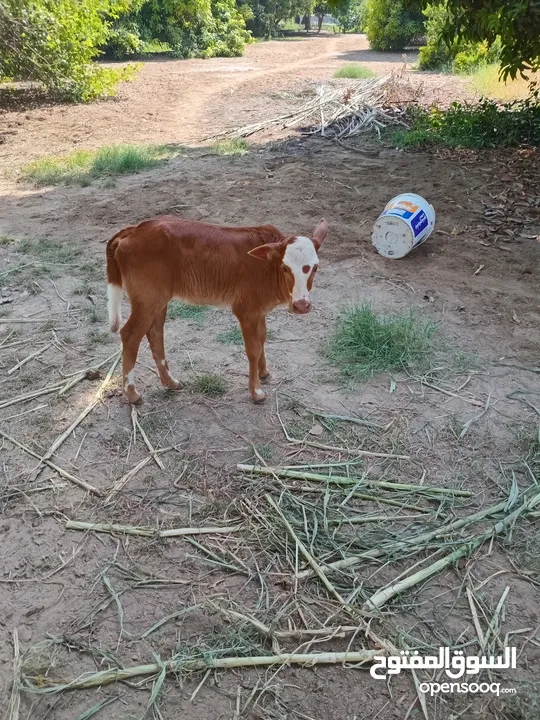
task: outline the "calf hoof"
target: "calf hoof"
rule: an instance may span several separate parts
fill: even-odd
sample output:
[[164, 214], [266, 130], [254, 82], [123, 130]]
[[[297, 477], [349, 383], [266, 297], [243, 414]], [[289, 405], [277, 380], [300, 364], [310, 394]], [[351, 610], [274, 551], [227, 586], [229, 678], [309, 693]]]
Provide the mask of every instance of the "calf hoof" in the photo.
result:
[[266, 400], [266, 394], [260, 389], [256, 389], [256, 390], [252, 392], [251, 397], [252, 395], [252, 399], [255, 404], [261, 404], [265, 402]]
[[162, 384], [165, 389], [167, 389], [175, 391], [180, 390], [184, 388], [184, 384], [179, 381], [170, 379], [172, 380], [164, 382]]
[[271, 375], [268, 371], [265, 375], [260, 375], [259, 378], [262, 383], [265, 383], [269, 381], [271, 377]]
[[139, 393], [134, 390], [124, 391], [123, 395], [124, 401], [130, 404], [137, 405], [142, 404], [142, 397]]

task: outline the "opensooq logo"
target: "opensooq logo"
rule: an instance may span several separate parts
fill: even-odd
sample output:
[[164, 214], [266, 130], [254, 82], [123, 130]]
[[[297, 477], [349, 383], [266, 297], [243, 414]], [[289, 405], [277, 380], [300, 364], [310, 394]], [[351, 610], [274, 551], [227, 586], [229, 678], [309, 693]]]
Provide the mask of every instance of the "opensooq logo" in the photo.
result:
[[444, 669], [447, 676], [456, 680], [464, 675], [477, 675], [483, 669], [501, 670], [511, 668], [516, 669], [516, 648], [505, 648], [504, 655], [499, 657], [489, 656], [464, 656], [463, 651], [454, 651], [451, 658], [449, 648], [440, 647], [438, 656], [421, 656], [416, 652], [402, 651], [399, 656], [374, 656], [374, 663], [370, 669], [371, 677], [378, 679], [385, 679], [387, 675], [399, 674], [402, 669], [424, 669], [431, 670]]

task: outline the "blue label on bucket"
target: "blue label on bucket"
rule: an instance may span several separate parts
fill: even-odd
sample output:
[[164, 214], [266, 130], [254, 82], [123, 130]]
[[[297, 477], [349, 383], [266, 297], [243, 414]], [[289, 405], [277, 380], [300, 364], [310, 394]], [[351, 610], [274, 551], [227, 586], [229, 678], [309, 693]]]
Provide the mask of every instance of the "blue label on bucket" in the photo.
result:
[[402, 218], [408, 221], [412, 217], [414, 213], [400, 207], [396, 207], [391, 209], [384, 212], [384, 215], [394, 215]]
[[413, 217], [411, 221], [411, 225], [415, 238], [416, 238], [427, 228], [428, 224], [428, 219], [426, 214], [424, 211], [420, 211], [417, 215]]

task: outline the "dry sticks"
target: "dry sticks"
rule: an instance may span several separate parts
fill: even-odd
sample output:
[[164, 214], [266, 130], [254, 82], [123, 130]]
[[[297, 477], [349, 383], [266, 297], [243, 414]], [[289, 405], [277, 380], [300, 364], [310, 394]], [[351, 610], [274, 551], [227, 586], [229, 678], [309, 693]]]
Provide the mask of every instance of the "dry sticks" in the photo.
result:
[[238, 464], [237, 469], [243, 472], [248, 472], [256, 474], [260, 474], [318, 482], [325, 482], [333, 484], [344, 485], [360, 488], [377, 488], [402, 492], [411, 492], [428, 495], [449, 495], [459, 497], [473, 497], [473, 492], [450, 488], [380, 481], [318, 474], [274, 467]]
[[121, 669], [116, 668], [91, 674], [83, 675], [66, 684], [56, 683], [48, 678], [40, 678], [40, 682], [46, 681], [50, 683], [48, 686], [38, 685], [33, 682], [34, 678], [23, 675], [23, 690], [37, 694], [53, 694], [61, 691], [97, 687], [117, 682], [122, 682], [136, 677], [157, 675], [162, 672], [170, 672], [176, 674], [183, 672], [193, 672], [208, 669], [230, 669], [246, 667], [261, 667], [279, 664], [284, 666], [293, 664], [310, 667], [321, 664], [343, 664], [359, 666], [372, 661], [376, 655], [380, 655], [380, 650], [362, 650], [353, 652], [334, 652], [305, 654], [285, 653], [267, 656], [212, 658], [211, 657], [191, 660], [173, 659], [167, 661]]
[[120, 355], [118, 352], [106, 377], [96, 392], [93, 399], [90, 403], [79, 415], [67, 429], [56, 439], [48, 450], [40, 459], [40, 464], [37, 466], [35, 476], [37, 476], [42, 468], [42, 464], [51, 458], [57, 450], [71, 434], [75, 429], [90, 413], [101, 400], [103, 391], [108, 385], [120, 359]]
[[403, 119], [403, 111], [393, 108], [383, 109], [388, 88], [395, 79], [392, 75], [379, 78], [360, 81], [346, 90], [342, 87], [320, 86], [312, 99], [287, 113], [264, 121], [221, 133], [206, 139], [214, 139], [220, 137], [246, 137], [271, 127], [292, 128], [300, 125], [309, 126], [304, 134], [316, 134], [337, 139], [374, 131], [380, 134], [380, 130], [390, 125], [407, 126]]
[[366, 611], [371, 611], [381, 606], [397, 595], [447, 568], [461, 558], [470, 555], [487, 540], [503, 532], [509, 527], [521, 516], [528, 513], [540, 503], [540, 491], [525, 501], [515, 510], [486, 530], [460, 546], [451, 553], [425, 568], [397, 582], [380, 589], [365, 602], [362, 608]]
[[[95, 487], [65, 470], [54, 463], [47, 459], [48, 460], [43, 460], [44, 464], [56, 472], [63, 477], [82, 488], [96, 495], [101, 496], [102, 493]], [[0, 436], [3, 437], [17, 447], [18, 447], [33, 457], [42, 461], [41, 456], [26, 446], [10, 436], [1, 430], [0, 431]]]
[[74, 521], [67, 521], [66, 525], [66, 529], [112, 534], [125, 534], [146, 537], [163, 538], [178, 537], [191, 535], [212, 534], [221, 534], [238, 531], [240, 526], [211, 527], [191, 528], [182, 528], [163, 530], [159, 530], [150, 528], [104, 523], [97, 523]]

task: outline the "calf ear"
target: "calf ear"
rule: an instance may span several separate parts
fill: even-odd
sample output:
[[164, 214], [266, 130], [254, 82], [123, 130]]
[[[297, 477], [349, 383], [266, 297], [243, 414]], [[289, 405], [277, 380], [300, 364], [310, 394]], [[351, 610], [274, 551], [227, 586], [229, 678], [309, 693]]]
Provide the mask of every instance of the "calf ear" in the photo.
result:
[[258, 259], [265, 260], [269, 260], [275, 257], [283, 251], [283, 247], [281, 243], [271, 243], [269, 244], [261, 245], [249, 251], [248, 254]]
[[328, 224], [325, 219], [321, 219], [314, 231], [312, 236], [312, 240], [315, 246], [316, 250], [318, 250], [326, 238], [328, 231]]

